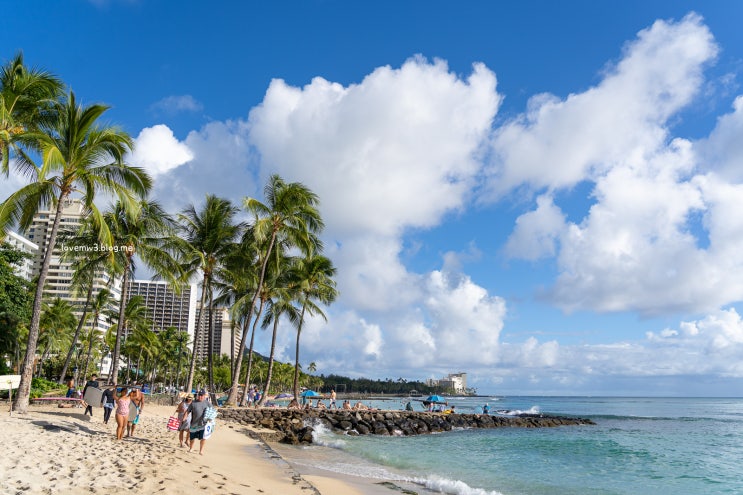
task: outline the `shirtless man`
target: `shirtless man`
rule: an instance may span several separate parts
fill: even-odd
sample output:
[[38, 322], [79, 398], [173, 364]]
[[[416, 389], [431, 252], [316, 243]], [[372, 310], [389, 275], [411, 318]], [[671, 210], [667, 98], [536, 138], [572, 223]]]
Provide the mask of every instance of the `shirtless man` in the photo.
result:
[[134, 436], [134, 432], [137, 425], [139, 421], [139, 417], [142, 413], [144, 404], [144, 393], [138, 388], [134, 388], [130, 393], [131, 405], [137, 407], [137, 416], [133, 421], [129, 421], [127, 425], [127, 436]]

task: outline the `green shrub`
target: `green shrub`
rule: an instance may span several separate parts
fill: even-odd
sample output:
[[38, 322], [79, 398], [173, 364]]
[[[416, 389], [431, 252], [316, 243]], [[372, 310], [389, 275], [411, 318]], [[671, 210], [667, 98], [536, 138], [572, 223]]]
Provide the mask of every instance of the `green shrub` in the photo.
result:
[[30, 398], [37, 398], [43, 396], [44, 394], [53, 390], [57, 390], [63, 388], [56, 382], [52, 381], [41, 378], [33, 378], [32, 383]]

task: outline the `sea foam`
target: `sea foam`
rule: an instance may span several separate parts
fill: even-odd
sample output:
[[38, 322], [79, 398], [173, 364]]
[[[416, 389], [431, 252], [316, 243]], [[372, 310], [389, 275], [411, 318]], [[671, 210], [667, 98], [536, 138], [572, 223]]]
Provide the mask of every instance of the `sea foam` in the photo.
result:
[[496, 491], [488, 491], [483, 489], [471, 487], [462, 481], [449, 479], [436, 476], [430, 476], [425, 478], [414, 478], [407, 481], [423, 486], [430, 490], [451, 495], [504, 495], [500, 492]]

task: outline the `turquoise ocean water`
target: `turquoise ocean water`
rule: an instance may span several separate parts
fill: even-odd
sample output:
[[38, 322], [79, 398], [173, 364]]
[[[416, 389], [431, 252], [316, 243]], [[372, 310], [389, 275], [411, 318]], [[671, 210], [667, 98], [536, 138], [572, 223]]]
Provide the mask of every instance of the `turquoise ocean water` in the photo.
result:
[[[531, 412], [592, 418], [598, 425], [537, 429], [473, 429], [409, 437], [351, 436], [334, 434], [321, 428], [317, 432], [315, 446], [282, 449], [282, 455], [295, 465], [387, 481], [412, 483], [425, 491], [463, 495], [694, 495], [743, 494], [743, 399], [691, 398], [527, 397], [451, 398], [459, 413], [481, 412], [481, 406], [487, 401], [492, 410]], [[370, 401], [383, 409], [401, 409], [405, 402], [398, 400]]]

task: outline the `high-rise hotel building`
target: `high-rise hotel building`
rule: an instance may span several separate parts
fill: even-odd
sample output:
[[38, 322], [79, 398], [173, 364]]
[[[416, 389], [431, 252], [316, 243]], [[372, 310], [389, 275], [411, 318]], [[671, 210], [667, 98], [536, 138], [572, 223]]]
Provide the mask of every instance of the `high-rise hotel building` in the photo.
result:
[[[77, 294], [73, 292], [71, 284], [74, 271], [72, 267], [72, 261], [62, 260], [62, 252], [70, 247], [63, 245], [58, 236], [45, 283], [44, 298], [51, 299], [58, 297], [69, 301], [75, 308], [75, 314], [77, 318], [81, 318], [87, 295], [84, 290]], [[33, 276], [39, 275], [53, 223], [55, 212], [51, 210], [39, 210], [33, 218], [32, 223], [25, 233], [27, 239], [38, 246], [32, 265]], [[66, 199], [63, 204], [62, 214], [58, 232], [64, 229], [73, 230], [79, 226], [87, 213], [82, 202], [76, 199]], [[93, 298], [103, 288], [107, 289], [113, 294], [110, 310], [116, 310], [121, 294], [120, 278], [113, 278], [106, 272], [102, 270], [96, 274], [93, 283]], [[102, 332], [106, 332], [110, 326], [110, 322], [105, 318], [99, 318], [98, 329]]]
[[197, 290], [195, 284], [186, 286], [177, 294], [168, 283], [164, 281], [132, 280], [127, 290], [127, 300], [135, 296], [141, 296], [147, 309], [147, 318], [152, 321], [152, 331], [158, 332], [169, 327], [175, 327], [178, 331], [187, 332], [192, 340], [194, 333]]
[[[222, 307], [215, 307], [212, 312], [213, 320], [213, 336], [212, 355], [219, 355], [236, 356], [239, 348], [242, 331], [239, 325], [235, 328], [236, 337], [233, 342], [230, 316], [229, 309]], [[200, 338], [195, 347], [199, 359], [207, 358], [208, 342], [209, 309], [205, 308], [200, 327]], [[197, 322], [200, 309], [197, 308], [196, 315]]]

